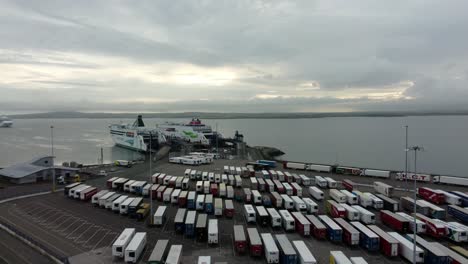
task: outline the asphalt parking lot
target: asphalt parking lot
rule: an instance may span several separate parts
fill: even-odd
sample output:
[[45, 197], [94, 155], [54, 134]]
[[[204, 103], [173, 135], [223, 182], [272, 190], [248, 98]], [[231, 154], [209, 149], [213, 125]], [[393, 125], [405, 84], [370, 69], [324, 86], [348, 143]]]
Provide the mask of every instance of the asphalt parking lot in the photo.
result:
[[[178, 208], [175, 204], [169, 206], [167, 221], [163, 227], [149, 227], [143, 222], [96, 207], [91, 204], [64, 197], [62, 192], [13, 201], [8, 203], [0, 204], [1, 220], [21, 230], [59, 254], [67, 257], [80, 256], [71, 258], [71, 263], [82, 263], [88, 257], [93, 257], [101, 263], [118, 262], [122, 261], [113, 259], [110, 255], [110, 246], [123, 229], [127, 227], [135, 227], [138, 232], [143, 231], [148, 232], [148, 242], [140, 262], [145, 263], [158, 239], [169, 239], [171, 244], [183, 244], [183, 263], [195, 263], [198, 255], [211, 255], [214, 261], [225, 261], [229, 263], [263, 263], [264, 259], [254, 259], [247, 255], [238, 256], [234, 250], [232, 230], [233, 224], [242, 224], [246, 227], [253, 227], [257, 225], [247, 224], [242, 214], [242, 203], [234, 202], [236, 213], [234, 219], [228, 219], [224, 217], [218, 218], [220, 234], [218, 247], [211, 247], [204, 243], [200, 243], [191, 238], [187, 238], [174, 232], [174, 217]], [[320, 241], [312, 237], [302, 237], [296, 233], [287, 233], [289, 240], [304, 240], [319, 263], [328, 263], [329, 251], [334, 250], [341, 250], [348, 256], [362, 256], [370, 263], [378, 262], [383, 263], [402, 263], [400, 258], [390, 259], [379, 253], [370, 253], [358, 247], [352, 248], [341, 243], [332, 243], [328, 241]], [[105, 180], [114, 176], [124, 177], [141, 180], [149, 180], [149, 164], [143, 164], [113, 173], [106, 178], [101, 178], [88, 181], [87, 183], [105, 189]], [[187, 167], [160, 161], [153, 169], [153, 173], [157, 171], [173, 175], [182, 175]], [[220, 160], [212, 164], [194, 168], [198, 170], [220, 172], [224, 165], [242, 165], [246, 161], [232, 160]], [[362, 184], [371, 184], [375, 180], [370, 178], [342, 175], [331, 176], [338, 181], [347, 178]], [[257, 226], [259, 232], [284, 233], [282, 229], [274, 230], [270, 227], [263, 227]], [[383, 180], [394, 186], [405, 187], [405, 183], [393, 180]], [[466, 188], [440, 185], [436, 188], [466, 190]], [[390, 231], [387, 227], [381, 224], [377, 214], [378, 226], [385, 230]], [[324, 203], [320, 202], [320, 212], [324, 214]], [[153, 202], [154, 210], [163, 202]], [[370, 187], [359, 187], [360, 190], [369, 191]], [[306, 172], [300, 172], [312, 176], [318, 173]], [[195, 182], [191, 181], [191, 190], [194, 190]], [[248, 179], [244, 179], [244, 186], [248, 186]], [[400, 191], [397, 196], [408, 195]], [[444, 245], [450, 245], [449, 241], [443, 241]], [[303, 196], [308, 196], [306, 191]]]

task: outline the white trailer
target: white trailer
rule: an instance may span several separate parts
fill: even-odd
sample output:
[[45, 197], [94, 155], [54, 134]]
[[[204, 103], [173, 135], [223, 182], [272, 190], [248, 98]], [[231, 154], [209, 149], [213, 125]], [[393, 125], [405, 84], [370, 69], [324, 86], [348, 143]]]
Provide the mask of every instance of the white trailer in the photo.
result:
[[377, 177], [380, 178], [389, 178], [390, 176], [390, 171], [381, 170], [365, 169], [363, 171], [362, 169], [361, 176]]
[[215, 174], [215, 183], [220, 183], [221, 181], [221, 174]]
[[234, 197], [234, 190], [232, 186], [227, 186], [226, 189], [226, 195], [227, 193], [226, 197], [229, 199], [233, 199]]
[[[395, 213], [403, 217], [408, 220], [409, 220], [410, 225], [409, 227], [412, 232], [414, 232], [415, 225], [414, 224], [414, 217], [407, 214], [403, 212], [397, 212]], [[426, 224], [420, 220], [416, 218], [416, 232], [419, 233], [426, 233]]]
[[208, 181], [211, 183], [215, 182], [215, 174], [214, 172], [210, 172], [209, 174], [208, 172]]
[[201, 264], [211, 264], [211, 256], [199, 256], [198, 258], [198, 262], [196, 263]]
[[227, 192], [226, 189], [226, 184], [224, 183], [220, 183], [219, 186], [219, 196], [222, 197], [226, 197]]
[[130, 197], [128, 198], [124, 201], [121, 203], [120, 208], [120, 214], [124, 215], [128, 213], [128, 209], [129, 205], [136, 199], [134, 197]]
[[296, 196], [292, 196], [291, 198], [293, 201], [294, 207], [296, 211], [303, 213], [307, 213], [307, 207], [305, 203], [300, 197]]
[[282, 182], [285, 181], [285, 176], [283, 172], [281, 171], [276, 171], [278, 176], [278, 180]]
[[264, 252], [267, 263], [279, 263], [279, 250], [272, 235], [269, 233], [262, 233], [261, 236], [264, 245], [265, 251], [266, 252]]
[[256, 177], [250, 177], [250, 188], [252, 189], [256, 189], [254, 190], [258, 189], [258, 181]]
[[298, 256], [299, 264], [315, 264], [318, 262], [317, 261], [306, 245], [304, 241], [300, 240], [294, 240], [296, 241], [292, 241], [293, 246], [298, 254]]
[[365, 199], [370, 199], [372, 203], [372, 207], [377, 210], [383, 209], [384, 205], [383, 200], [379, 198], [373, 194], [371, 193], [366, 192], [362, 194], [367, 198]]
[[177, 204], [178, 202], [178, 198], [181, 192], [181, 189], [174, 189], [172, 193], [171, 194], [171, 203], [173, 204]]
[[128, 196], [127, 195], [124, 195], [120, 196], [120, 197], [113, 201], [112, 207], [112, 211], [118, 213], [120, 212], [120, 206], [127, 198], [128, 200]]
[[306, 168], [306, 164], [302, 163], [288, 162], [286, 164], [286, 168], [291, 169], [305, 170]]
[[267, 211], [269, 215], [270, 220], [270, 224], [272, 228], [279, 227], [281, 227], [282, 224], [281, 217], [277, 211], [276, 209], [272, 208], [266, 208]]
[[163, 225], [165, 222], [166, 214], [167, 210], [167, 206], [159, 206], [153, 216], [153, 224], [159, 226]]
[[124, 257], [125, 262], [128, 262], [137, 263], [140, 256], [144, 249], [146, 245], [147, 238], [146, 237], [146, 232], [136, 232], [129, 244], [128, 245], [125, 249], [125, 259]]
[[435, 183], [450, 184], [464, 186], [468, 186], [468, 178], [466, 177], [460, 177], [442, 176], [434, 176], [433, 178], [433, 182]]
[[320, 172], [327, 172], [327, 173], [331, 172], [332, 168], [331, 166], [325, 165], [308, 164], [306, 168], [308, 170]]
[[92, 186], [88, 185], [85, 185], [83, 184], [71, 189], [69, 193], [72, 194], [71, 198], [79, 199], [80, 197], [80, 193], [86, 189]]
[[291, 231], [295, 230], [295, 221], [291, 214], [286, 210], [279, 210], [279, 214], [281, 215], [283, 228], [286, 230], [284, 231]]
[[368, 207], [372, 206], [372, 201], [369, 196], [365, 196], [364, 193], [361, 192], [356, 190], [353, 190], [353, 192], [351, 192], [359, 197], [359, 205], [363, 206], [364, 207]]
[[347, 190], [340, 190], [342, 193], [346, 195], [346, 202], [351, 205], [358, 204], [358, 196], [352, 193]]
[[256, 204], [261, 205], [262, 203], [262, 197], [260, 193], [256, 190], [252, 190], [253, 203]]
[[200, 193], [204, 192], [203, 191], [204, 186], [203, 181], [197, 181], [196, 184], [196, 192]]
[[295, 194], [296, 195], [300, 197], [304, 196], [303, 195], [302, 191], [302, 187], [297, 183], [295, 182], [293, 182], [289, 184], [293, 187]]
[[223, 172], [227, 174], [231, 173], [230, 172], [229, 165], [228, 167], [227, 165], [223, 167]]
[[124, 183], [124, 191], [126, 192], [130, 192], [131, 188], [131, 185], [137, 181], [134, 180], [130, 180]]
[[360, 219], [360, 215], [359, 211], [347, 204], [343, 203], [341, 204], [340, 204], [346, 211], [346, 218], [350, 221], [359, 221]]
[[228, 184], [232, 186], [235, 186], [235, 176], [233, 175], [228, 175]]
[[445, 198], [445, 202], [448, 204], [457, 205], [461, 205], [462, 203], [462, 201], [460, 197], [454, 194], [441, 190], [432, 190], [437, 193], [441, 193], [443, 194]]
[[330, 251], [330, 263], [337, 264], [352, 264], [352, 263], [348, 257], [341, 251]]
[[309, 188], [309, 193], [314, 199], [318, 200], [322, 200], [324, 199], [324, 195], [323, 191], [322, 191], [316, 187], [314, 186], [310, 187]]
[[104, 195], [108, 193], [109, 191], [106, 190], [103, 190], [99, 191], [99, 192], [92, 196], [91, 203], [96, 206], [100, 205], [99, 204], [99, 198]]
[[334, 200], [339, 203], [345, 203], [347, 202], [347, 198], [345, 194], [340, 191], [336, 189], [330, 189], [329, 192], [329, 196]]
[[317, 203], [315, 203], [312, 199], [308, 198], [302, 198], [307, 208], [307, 212], [310, 214], [314, 214], [318, 212], [318, 207]]
[[255, 210], [253, 206], [249, 204], [244, 204], [244, 215], [247, 223], [255, 223], [256, 221], [256, 214]]
[[115, 241], [112, 246], [112, 256], [121, 258], [124, 257], [124, 251], [128, 244], [129, 244], [136, 232], [136, 228], [125, 228], [119, 236]]
[[[342, 218], [335, 218], [334, 220], [342, 229], [346, 231], [345, 234], [346, 232], [349, 236], [347, 243], [350, 245], [359, 245], [360, 239], [360, 232], [351, 224]], [[359, 222], [354, 222], [357, 223]]]
[[286, 194], [292, 196], [293, 194], [293, 189], [289, 183], [285, 182], [283, 183], [282, 183], [284, 187], [285, 191]]
[[171, 195], [174, 190], [173, 188], [166, 188], [163, 194], [163, 201], [168, 203], [171, 202]]
[[327, 182], [327, 187], [330, 189], [337, 188], [338, 184], [335, 180], [329, 177], [324, 177], [324, 178]]
[[166, 260], [164, 263], [167, 264], [177, 264], [181, 263], [182, 253], [183, 246], [181, 245], [172, 245], [169, 250]]
[[196, 210], [200, 210], [202, 211], [204, 210], [205, 196], [204, 194], [201, 194], [197, 196], [196, 201]]
[[376, 221], [375, 214], [358, 205], [353, 205], [352, 207], [358, 211], [360, 216], [360, 221], [366, 224], [375, 224]]
[[217, 216], [222, 216], [223, 214], [223, 200], [220, 198], [215, 198], [214, 201], [214, 215]]
[[218, 244], [218, 220], [216, 219], [210, 219], [208, 223], [208, 244]]
[[301, 174], [298, 176], [302, 179], [301, 180], [302, 185], [306, 186], [310, 186], [312, 183], [311, 178], [310, 178], [303, 174]]
[[240, 175], [235, 175], [235, 186], [238, 187], [242, 187], [242, 177], [241, 179]]
[[315, 176], [315, 183], [318, 187], [322, 188], [326, 188], [328, 185], [328, 181], [324, 178], [321, 176]]
[[203, 172], [202, 173], [202, 180], [204, 181], [208, 181], [209, 177], [208, 179], [208, 175], [209, 173], [205, 171]]
[[98, 198], [99, 199], [98, 203], [100, 207], [105, 207], [105, 204], [107, 199], [117, 193], [115, 192], [107, 192], [107, 193], [103, 195]]
[[[407, 260], [411, 262], [413, 262], [413, 255], [414, 257], [413, 250], [414, 245], [413, 243], [396, 232], [388, 232], [389, 235], [393, 237], [398, 241], [399, 245], [399, 255], [403, 257]], [[416, 263], [423, 263], [424, 261], [424, 251], [416, 245]]]
[[393, 195], [394, 190], [393, 186], [386, 184], [385, 183], [376, 181], [373, 185], [375, 191], [388, 197], [394, 196]]
[[195, 180], [197, 177], [196, 178], [197, 172], [196, 170], [191, 170], [190, 175], [191, 176], [189, 176], [191, 180]]
[[362, 257], [351, 257], [350, 260], [352, 264], [368, 264], [368, 262]]
[[281, 195], [283, 203], [283, 208], [287, 209], [288, 210], [293, 209], [294, 207], [294, 203], [292, 199], [287, 195], [285, 194], [283, 194]]

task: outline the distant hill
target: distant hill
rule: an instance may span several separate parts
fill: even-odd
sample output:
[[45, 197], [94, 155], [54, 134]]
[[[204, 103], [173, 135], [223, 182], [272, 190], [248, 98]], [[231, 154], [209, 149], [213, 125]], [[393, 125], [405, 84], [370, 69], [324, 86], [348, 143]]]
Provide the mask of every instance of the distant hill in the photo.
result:
[[[203, 119], [288, 119], [311, 118], [340, 117], [387, 117], [410, 116], [430, 116], [453, 115], [468, 115], [468, 111], [436, 111], [400, 112], [396, 111], [388, 112], [341, 112], [319, 113], [314, 113], [310, 112], [306, 113], [226, 113], [196, 112], [164, 113], [139, 113], [143, 115], [144, 118], [191, 118], [195, 117]], [[61, 118], [65, 119], [74, 118], [88, 118], [92, 119], [107, 118], [134, 118], [139, 114], [137, 113], [94, 113], [72, 112], [49, 112], [45, 113], [38, 113], [26, 114], [10, 115], [11, 118], [16, 119], [54, 119]]]

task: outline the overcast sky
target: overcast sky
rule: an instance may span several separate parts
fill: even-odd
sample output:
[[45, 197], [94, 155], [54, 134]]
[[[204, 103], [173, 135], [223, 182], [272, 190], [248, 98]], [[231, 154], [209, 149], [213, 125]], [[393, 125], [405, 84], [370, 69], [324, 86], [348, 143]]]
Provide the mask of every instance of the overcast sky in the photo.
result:
[[330, 1], [246, 1], [242, 0], [158, 1], [18, 1], [0, 1], [0, 113], [59, 111], [166, 112], [197, 111], [242, 112], [274, 112], [398, 110], [421, 110], [468, 109], [468, 0], [376, 1]]

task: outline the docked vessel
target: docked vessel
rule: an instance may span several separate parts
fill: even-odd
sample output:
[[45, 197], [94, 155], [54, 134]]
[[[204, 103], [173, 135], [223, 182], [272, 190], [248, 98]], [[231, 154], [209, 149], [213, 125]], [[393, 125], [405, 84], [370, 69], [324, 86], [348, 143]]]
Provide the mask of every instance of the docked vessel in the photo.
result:
[[13, 125], [13, 121], [9, 118], [5, 116], [1, 116], [0, 119], [0, 127], [11, 127]]
[[211, 127], [202, 123], [200, 119], [194, 118], [188, 123], [180, 123], [168, 122], [161, 124], [157, 125], [159, 132], [167, 138], [185, 141], [185, 142], [202, 144], [203, 145], [209, 145], [213, 143], [212, 141], [216, 139], [217, 136], [220, 137], [218, 133], [213, 131]]
[[111, 136], [114, 142], [118, 146], [128, 148], [134, 150], [143, 152], [147, 152], [151, 149], [154, 150], [158, 149], [160, 143], [166, 142], [164, 136], [159, 133], [157, 129], [151, 129], [146, 127], [140, 114], [137, 119], [132, 125], [123, 123], [119, 124], [113, 124], [109, 126]]

